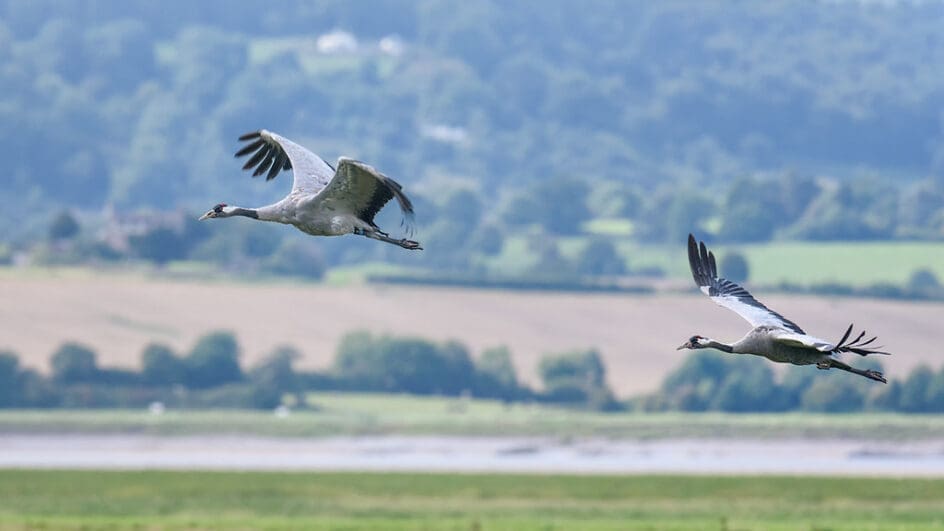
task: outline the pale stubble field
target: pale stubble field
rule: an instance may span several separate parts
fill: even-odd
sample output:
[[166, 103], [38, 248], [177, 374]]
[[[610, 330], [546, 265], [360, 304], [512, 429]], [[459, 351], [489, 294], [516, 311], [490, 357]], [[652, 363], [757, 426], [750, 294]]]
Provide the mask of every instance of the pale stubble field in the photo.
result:
[[[334, 286], [291, 282], [246, 283], [148, 278], [140, 275], [79, 273], [65, 274], [0, 274], [0, 349], [13, 349], [28, 366], [46, 368], [50, 354], [64, 341], [78, 341], [98, 351], [100, 364], [137, 367], [142, 349], [150, 341], [161, 341], [184, 353], [200, 335], [216, 329], [234, 330], [243, 350], [243, 363], [250, 365], [281, 344], [295, 345], [302, 353], [301, 367], [322, 368], [329, 366], [342, 335], [358, 329], [439, 340], [455, 339], [469, 346], [474, 356], [489, 346], [508, 345], [522, 378], [534, 383], [537, 363], [543, 354], [578, 348], [598, 348], [606, 360], [611, 385], [621, 396], [655, 389], [668, 371], [679, 365], [687, 354], [674, 348], [696, 333], [727, 341], [741, 337], [749, 325], [696, 293], [647, 295], [503, 291], [375, 285]], [[850, 322], [874, 332], [895, 356], [881, 359], [890, 378], [901, 377], [922, 361], [937, 369], [944, 360], [936, 338], [944, 322], [944, 304], [759, 293], [759, 298], [815, 335], [835, 341]]]

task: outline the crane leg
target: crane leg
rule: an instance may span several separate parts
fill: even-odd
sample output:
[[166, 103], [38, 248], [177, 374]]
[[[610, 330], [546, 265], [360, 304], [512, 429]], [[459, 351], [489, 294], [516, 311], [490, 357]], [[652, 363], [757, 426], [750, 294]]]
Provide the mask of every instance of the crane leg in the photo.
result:
[[[362, 230], [360, 233], [369, 238], [374, 239], [399, 246], [406, 249], [413, 250], [422, 250], [420, 243], [412, 240], [405, 239], [397, 239], [391, 238], [385, 233], [379, 230], [373, 231]], [[357, 234], [358, 229], [355, 229], [355, 234]]]
[[878, 381], [883, 383], [887, 383], [887, 381], [881, 372], [873, 370], [864, 370], [855, 368], [837, 360], [830, 359], [828, 363], [831, 368], [835, 368], [862, 376], [872, 380]]

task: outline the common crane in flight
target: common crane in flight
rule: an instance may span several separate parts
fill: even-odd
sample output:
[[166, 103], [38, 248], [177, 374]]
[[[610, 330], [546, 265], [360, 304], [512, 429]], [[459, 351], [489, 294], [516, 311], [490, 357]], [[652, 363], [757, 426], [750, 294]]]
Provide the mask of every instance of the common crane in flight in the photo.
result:
[[253, 178], [266, 173], [266, 181], [272, 180], [283, 170], [293, 170], [294, 181], [290, 194], [274, 204], [257, 208], [243, 208], [220, 203], [198, 219], [222, 218], [238, 216], [293, 225], [303, 232], [317, 236], [361, 235], [412, 250], [422, 250], [421, 244], [413, 240], [392, 238], [374, 223], [374, 217], [391, 199], [396, 198], [404, 217], [403, 223], [409, 236], [412, 232], [413, 209], [411, 202], [402, 191], [401, 185], [369, 165], [347, 157], [339, 157], [336, 170], [316, 154], [285, 138], [264, 129], [240, 136], [239, 140], [247, 143], [234, 155], [238, 158], [255, 152], [243, 166], [244, 170], [254, 169]]
[[731, 281], [718, 277], [715, 257], [706, 247], [704, 242], [698, 243], [690, 233], [688, 241], [688, 251], [690, 266], [696, 285], [717, 304], [733, 311], [749, 322], [754, 328], [736, 343], [727, 344], [699, 335], [693, 336], [676, 350], [713, 348], [729, 353], [758, 355], [775, 362], [809, 365], [814, 364], [820, 369], [834, 368], [860, 375], [872, 380], [887, 383], [881, 372], [854, 368], [838, 359], [838, 354], [850, 352], [864, 356], [871, 354], [890, 354], [869, 346], [875, 341], [875, 337], [866, 340], [864, 331], [850, 341], [853, 325], [849, 326], [845, 333], [836, 344], [808, 335], [796, 324], [756, 300], [746, 289]]

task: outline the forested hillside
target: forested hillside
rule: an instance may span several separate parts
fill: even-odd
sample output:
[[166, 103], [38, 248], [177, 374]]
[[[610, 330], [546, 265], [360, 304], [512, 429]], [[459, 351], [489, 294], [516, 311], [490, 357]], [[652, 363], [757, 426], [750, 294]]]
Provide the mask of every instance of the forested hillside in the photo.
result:
[[[201, 2], [97, 1], [73, 2], [8, 0], [0, 2], [0, 186], [0, 239], [15, 243], [44, 231], [63, 206], [93, 213], [111, 204], [119, 213], [144, 209], [201, 211], [219, 201], [251, 206], [283, 195], [286, 176], [268, 185], [242, 174], [232, 155], [238, 134], [259, 128], [275, 129], [331, 160], [342, 154], [366, 160], [402, 182], [416, 197], [421, 240], [450, 251], [460, 244], [495, 253], [506, 234], [534, 227], [552, 235], [585, 234], [593, 218], [624, 220], [616, 228], [640, 241], [675, 242], [694, 227], [726, 240], [944, 238], [944, 33], [944, 5], [934, 2], [534, 2], [368, 1]], [[442, 255], [439, 263], [474, 264]]]

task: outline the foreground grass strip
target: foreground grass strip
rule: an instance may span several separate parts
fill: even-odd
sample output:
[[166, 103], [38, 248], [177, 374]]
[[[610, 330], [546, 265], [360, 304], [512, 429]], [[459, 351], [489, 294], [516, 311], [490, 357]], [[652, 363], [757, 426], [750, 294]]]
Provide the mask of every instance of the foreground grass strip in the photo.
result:
[[68, 410], [0, 411], [0, 434], [104, 434], [196, 435], [207, 434], [238, 434], [263, 436], [304, 437], [351, 435], [411, 435], [599, 437], [633, 439], [695, 438], [730, 438], [781, 439], [785, 437], [832, 439], [893, 440], [944, 439], [944, 416], [887, 414], [774, 414], [594, 413], [534, 405], [504, 405], [496, 401], [363, 393], [314, 393], [310, 400], [316, 410], [296, 412], [283, 419], [265, 411], [171, 411], [161, 415], [152, 415], [143, 410]]
[[833, 529], [838, 530], [917, 529], [944, 529], [944, 480], [920, 480], [775, 477], [589, 476], [307, 473], [129, 472], [0, 470], [0, 528], [145, 528], [392, 529]]

